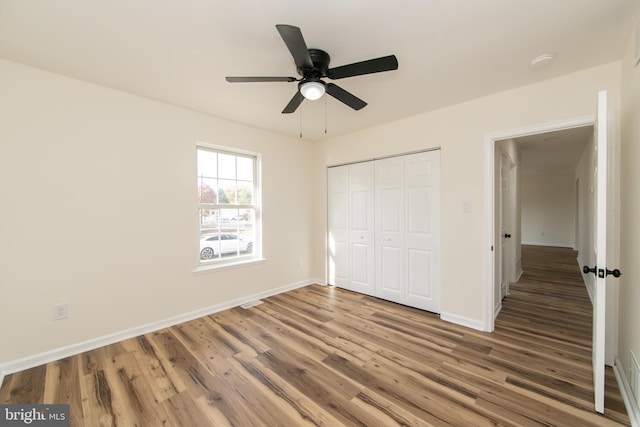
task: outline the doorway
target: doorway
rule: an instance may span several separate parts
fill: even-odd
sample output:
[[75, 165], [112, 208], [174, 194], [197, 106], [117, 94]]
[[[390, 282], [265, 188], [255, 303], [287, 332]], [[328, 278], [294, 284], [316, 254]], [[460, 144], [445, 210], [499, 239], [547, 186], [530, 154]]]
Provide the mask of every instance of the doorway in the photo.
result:
[[[495, 320], [501, 308], [502, 298], [508, 294], [508, 285], [501, 279], [506, 275], [513, 284], [522, 273], [521, 258], [522, 244], [555, 247], [569, 247], [578, 251], [577, 263], [581, 267], [585, 265], [595, 265], [594, 253], [595, 207], [594, 191], [595, 187], [593, 133], [595, 116], [533, 127], [492, 136], [487, 142], [488, 156], [492, 161], [491, 168], [494, 174], [487, 174], [491, 181], [492, 201], [488, 215], [491, 220], [491, 245], [492, 269], [489, 280], [493, 285], [487, 310], [490, 314], [488, 330], [493, 330]], [[606, 327], [606, 364], [613, 365], [617, 325], [614, 317], [615, 307], [608, 307]], [[516, 166], [511, 169], [510, 191], [503, 189], [502, 175], [505, 168], [504, 154]], [[593, 275], [585, 275], [584, 279], [592, 302], [595, 283]], [[617, 299], [617, 283], [607, 288], [607, 299], [612, 305]], [[610, 189], [613, 205], [617, 205], [617, 188]], [[619, 254], [613, 249], [612, 264], [616, 264]], [[510, 215], [504, 213], [505, 203], [513, 209]], [[610, 167], [615, 171], [617, 163], [615, 157]], [[616, 177], [615, 172], [611, 178], [615, 187]], [[509, 215], [505, 224], [500, 218]], [[511, 200], [506, 202], [501, 199], [506, 196]], [[528, 202], [524, 192], [531, 196]]]
[[[589, 264], [580, 263], [584, 268], [576, 270], [582, 273], [582, 282], [592, 291], [589, 296], [592, 303], [592, 314], [594, 402], [596, 411], [604, 412], [604, 372], [605, 364], [612, 365], [615, 355], [617, 331], [617, 321], [614, 308], [617, 301], [617, 287], [607, 279], [609, 274], [619, 277], [619, 272], [605, 267], [617, 263], [618, 255], [619, 229], [617, 228], [619, 211], [618, 183], [619, 160], [616, 149], [615, 124], [612, 112], [608, 108], [606, 91], [600, 91], [597, 96], [596, 113], [591, 121], [587, 118], [568, 121], [561, 125], [555, 124], [537, 126], [542, 132], [535, 132], [529, 129], [504, 133], [509, 139], [529, 137], [538, 134], [559, 134], [591, 125], [590, 139], [574, 171], [573, 182], [569, 188], [589, 188], [589, 197], [578, 197], [577, 200], [588, 200], [585, 212], [590, 213], [593, 219], [592, 226], [578, 226], [578, 233], [580, 244], [580, 257], [589, 258]], [[487, 190], [495, 189], [496, 173], [495, 161], [497, 144], [502, 139], [493, 135], [486, 138], [487, 165], [492, 173], [487, 174]], [[488, 192], [491, 239], [496, 239], [496, 218], [499, 213], [495, 193]], [[490, 240], [491, 246], [490, 267], [494, 267], [496, 255], [493, 250], [497, 240]], [[555, 190], [555, 184], [547, 185], [549, 190], [545, 196], [551, 197]], [[553, 158], [549, 153], [551, 147], [542, 150], [544, 157]], [[496, 270], [490, 268], [489, 277], [495, 280]], [[495, 319], [489, 319], [489, 330], [493, 330]], [[572, 201], [577, 199], [564, 195], [563, 202]], [[590, 245], [584, 245], [584, 241], [591, 241]], [[549, 223], [556, 223], [555, 217]], [[522, 235], [525, 227], [520, 227]], [[577, 242], [574, 235], [573, 246]], [[490, 294], [494, 295], [494, 290], [490, 289]], [[595, 279], [588, 273], [594, 273]], [[525, 209], [521, 205], [521, 213]], [[545, 203], [545, 198], [539, 199]]]
[[[523, 169], [522, 152], [530, 151], [533, 167], [546, 168], [538, 171], [540, 176], [548, 175], [549, 170], [559, 167], [563, 159], [571, 158], [574, 164], [579, 160], [576, 147], [563, 147], [559, 142], [573, 133], [588, 134], [592, 132], [595, 115], [563, 121], [555, 122], [487, 135], [485, 139], [485, 157], [487, 169], [492, 172], [485, 175], [486, 179], [485, 186], [488, 197], [487, 209], [488, 227], [488, 282], [494, 285], [487, 288], [487, 331], [493, 331], [497, 314], [501, 306], [501, 299], [504, 295], [502, 276], [505, 275], [515, 282], [521, 273], [520, 255], [523, 238], [521, 189], [523, 176], [530, 172]], [[557, 234], [553, 232], [549, 235], [546, 230], [537, 231], [539, 239], [533, 240], [529, 233], [524, 243], [552, 244], [565, 242], [552, 242], [548, 240]], [[574, 227], [575, 211], [573, 207], [575, 199], [573, 192], [575, 181], [573, 181], [569, 206], [572, 206], [570, 223], [571, 247], [575, 242]], [[503, 189], [502, 179], [506, 164], [503, 155], [507, 157], [510, 165], [509, 172], [512, 175], [505, 184], [509, 188]], [[512, 208], [512, 212], [504, 212], [505, 203]], [[555, 151], [553, 156], [549, 155], [553, 143]], [[509, 235], [505, 244], [505, 234]], [[503, 260], [508, 264], [503, 267]], [[501, 220], [505, 217], [506, 224]]]

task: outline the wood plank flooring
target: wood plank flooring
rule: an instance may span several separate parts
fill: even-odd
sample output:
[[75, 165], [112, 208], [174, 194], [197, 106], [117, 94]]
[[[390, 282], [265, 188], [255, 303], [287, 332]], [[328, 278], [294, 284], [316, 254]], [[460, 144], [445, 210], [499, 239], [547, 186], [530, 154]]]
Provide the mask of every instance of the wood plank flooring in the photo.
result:
[[246, 310], [236, 308], [8, 376], [0, 389], [0, 403], [70, 403], [71, 426], [378, 426], [609, 426], [630, 425], [611, 370], [607, 370], [606, 415], [593, 413], [590, 359], [591, 307], [575, 261], [575, 253], [568, 249], [523, 247], [524, 276], [513, 286], [491, 335], [450, 324], [429, 313], [331, 287], [310, 286], [266, 299], [263, 304]]

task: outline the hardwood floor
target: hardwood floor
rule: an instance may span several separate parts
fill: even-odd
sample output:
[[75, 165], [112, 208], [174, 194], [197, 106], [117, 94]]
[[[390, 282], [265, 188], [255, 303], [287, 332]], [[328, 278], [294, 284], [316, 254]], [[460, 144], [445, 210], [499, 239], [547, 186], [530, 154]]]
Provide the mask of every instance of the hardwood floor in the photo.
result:
[[71, 426], [395, 426], [496, 426], [607, 426], [630, 425], [611, 370], [607, 370], [606, 415], [593, 413], [590, 359], [591, 307], [575, 261], [575, 253], [567, 249], [523, 247], [524, 274], [519, 283], [512, 285], [493, 334], [483, 333], [441, 321], [436, 315], [332, 287], [310, 286], [266, 299], [261, 305], [248, 309], [236, 308], [8, 376], [0, 389], [0, 403], [70, 403]]

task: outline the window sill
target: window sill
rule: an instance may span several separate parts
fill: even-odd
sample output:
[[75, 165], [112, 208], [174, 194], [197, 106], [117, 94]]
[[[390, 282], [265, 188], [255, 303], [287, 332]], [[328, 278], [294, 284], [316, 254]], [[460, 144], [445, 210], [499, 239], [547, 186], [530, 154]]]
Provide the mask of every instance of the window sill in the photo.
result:
[[232, 261], [221, 263], [202, 265], [193, 270], [193, 275], [200, 275], [223, 270], [239, 268], [252, 265], [260, 264], [265, 263], [266, 259], [261, 257], [259, 258], [255, 258], [240, 260]]

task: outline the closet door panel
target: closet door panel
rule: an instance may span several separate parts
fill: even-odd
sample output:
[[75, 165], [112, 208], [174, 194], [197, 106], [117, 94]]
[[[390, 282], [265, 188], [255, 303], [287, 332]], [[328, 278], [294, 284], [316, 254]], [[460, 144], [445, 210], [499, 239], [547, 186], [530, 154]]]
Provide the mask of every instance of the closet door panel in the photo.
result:
[[380, 225], [379, 232], [383, 233], [394, 234], [401, 233], [402, 215], [401, 216], [403, 198], [402, 189], [398, 187], [388, 187], [379, 189], [378, 193], [378, 197], [380, 200], [380, 205], [377, 211], [379, 218]]
[[348, 229], [348, 210], [349, 206], [348, 199], [348, 167], [335, 167], [328, 169], [328, 272], [328, 283], [348, 289], [349, 285], [348, 269], [349, 265], [348, 256], [348, 240], [349, 236]]
[[403, 288], [401, 280], [401, 264], [402, 256], [400, 248], [387, 245], [382, 245], [381, 250], [381, 258], [378, 281], [379, 285], [376, 291], [376, 296], [396, 302], [402, 302], [403, 298]]
[[368, 257], [369, 245], [364, 244], [352, 243], [351, 246], [351, 280], [355, 287], [368, 287], [368, 282], [371, 278], [369, 271], [371, 267]]
[[335, 242], [333, 249], [334, 254], [332, 262], [330, 264], [330, 269], [333, 279], [328, 283], [345, 288], [348, 288], [348, 245], [344, 242]]
[[367, 206], [370, 201], [370, 197], [367, 190], [356, 190], [351, 192], [351, 200], [349, 213], [350, 223], [350, 229], [354, 232], [369, 232], [369, 227], [371, 227], [369, 216], [370, 212], [367, 211]]
[[409, 302], [417, 299], [428, 298], [432, 298], [433, 282], [430, 273], [434, 267], [432, 261], [432, 252], [424, 250], [408, 249], [408, 280], [407, 299]]
[[434, 312], [440, 312], [439, 229], [439, 150], [407, 156], [405, 160], [406, 214], [407, 221], [406, 236], [407, 270], [408, 274], [406, 296], [406, 304]]
[[349, 165], [349, 198], [350, 202], [348, 215], [349, 221], [349, 270], [350, 274], [349, 289], [369, 295], [375, 295], [374, 270], [374, 211], [374, 178], [373, 161]]
[[429, 208], [431, 204], [430, 197], [430, 189], [425, 186], [416, 186], [414, 187], [410, 187], [407, 191], [407, 230], [408, 234], [412, 234], [424, 236], [431, 232], [431, 225], [430, 210]]
[[376, 171], [376, 207], [375, 211], [376, 219], [376, 235], [375, 239], [376, 255], [376, 296], [399, 303], [403, 303], [405, 294], [404, 287], [403, 249], [404, 241], [403, 231], [404, 225], [404, 214], [403, 163], [401, 158], [396, 157], [376, 161], [375, 167]]

